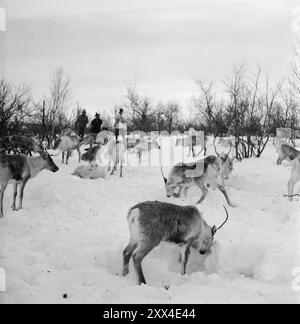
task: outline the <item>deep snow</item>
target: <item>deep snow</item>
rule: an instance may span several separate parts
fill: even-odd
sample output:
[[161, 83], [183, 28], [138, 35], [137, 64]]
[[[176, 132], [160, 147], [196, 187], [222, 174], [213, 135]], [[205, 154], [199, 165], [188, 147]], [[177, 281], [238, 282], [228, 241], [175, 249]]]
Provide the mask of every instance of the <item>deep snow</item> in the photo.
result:
[[[81, 179], [71, 174], [78, 165], [75, 151], [68, 166], [60, 164], [60, 157], [54, 158], [61, 170], [55, 174], [45, 171], [29, 182], [25, 191], [23, 210], [15, 213], [10, 209], [12, 188], [7, 189], [4, 202], [5, 218], [0, 220], [0, 264], [7, 272], [7, 292], [0, 294], [0, 303], [191, 303], [297, 303], [300, 295], [292, 290], [293, 275], [292, 270], [300, 266], [299, 239], [300, 235], [299, 216], [299, 197], [290, 202], [283, 198], [290, 171], [288, 162], [277, 167], [275, 148], [270, 144], [262, 158], [246, 160], [235, 164], [233, 173], [227, 184], [229, 195], [237, 207], [228, 209], [231, 218], [216, 236], [217, 243], [213, 254], [205, 260], [198, 253], [192, 253], [188, 266], [188, 274], [181, 277], [178, 259], [179, 247], [163, 243], [144, 259], [143, 267], [148, 286], [139, 286], [131, 263], [129, 277], [120, 276], [122, 269], [122, 251], [128, 242], [129, 234], [126, 216], [128, 209], [136, 203], [147, 200], [159, 200], [182, 204], [194, 204], [202, 193], [196, 188], [191, 189], [186, 200], [166, 198], [159, 167], [132, 166], [124, 168], [124, 178], [119, 178], [118, 174], [97, 180]], [[207, 199], [199, 207], [210, 225], [221, 223], [225, 217], [222, 205], [226, 203], [222, 193], [210, 189]], [[163, 139], [163, 153], [167, 153], [168, 139]], [[151, 156], [156, 162], [159, 153], [154, 150]], [[179, 161], [181, 154], [175, 150], [175, 155]], [[211, 146], [207, 153], [214, 153]], [[137, 158], [132, 153], [130, 159]], [[63, 299], [64, 293], [69, 298]]]

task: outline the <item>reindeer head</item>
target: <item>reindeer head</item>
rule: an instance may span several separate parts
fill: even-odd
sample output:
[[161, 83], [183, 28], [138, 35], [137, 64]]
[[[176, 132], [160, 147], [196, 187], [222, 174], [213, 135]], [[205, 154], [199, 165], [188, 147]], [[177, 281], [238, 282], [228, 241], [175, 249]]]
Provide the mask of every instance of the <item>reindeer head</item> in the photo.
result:
[[229, 139], [229, 144], [230, 148], [228, 153], [227, 154], [223, 153], [219, 154], [217, 151], [217, 149], [215, 143], [216, 138], [215, 137], [213, 143], [215, 151], [215, 152], [220, 161], [221, 161], [222, 173], [224, 177], [224, 179], [228, 179], [233, 170], [233, 166], [234, 158], [230, 158], [230, 154], [232, 149], [232, 143]]
[[157, 140], [152, 140], [151, 142], [150, 140], [151, 149], [154, 148], [158, 150], [161, 150], [161, 146], [159, 144]]
[[46, 150], [41, 156], [44, 162], [44, 169], [54, 172], [57, 172], [59, 169], [57, 165], [55, 164], [50, 155]]
[[61, 137], [56, 137], [54, 138], [53, 149], [56, 150], [62, 141]]
[[226, 208], [223, 206], [225, 210], [226, 214], [226, 219], [220, 227], [215, 226], [211, 227], [206, 224], [204, 225], [204, 229], [198, 240], [193, 244], [193, 248], [195, 248], [202, 255], [204, 255], [210, 252], [214, 241], [214, 237], [217, 231], [221, 229], [225, 224], [228, 220], [229, 216]]
[[229, 177], [233, 170], [233, 163], [234, 159], [232, 159], [227, 155], [228, 156], [221, 157], [222, 163], [222, 171], [224, 178], [225, 179], [229, 179]]
[[166, 195], [168, 198], [175, 197], [179, 197], [179, 194], [175, 193], [174, 190], [176, 189], [177, 185], [175, 184], [170, 180], [169, 180], [164, 176], [163, 171], [161, 166], [161, 172], [164, 182], [166, 191]]

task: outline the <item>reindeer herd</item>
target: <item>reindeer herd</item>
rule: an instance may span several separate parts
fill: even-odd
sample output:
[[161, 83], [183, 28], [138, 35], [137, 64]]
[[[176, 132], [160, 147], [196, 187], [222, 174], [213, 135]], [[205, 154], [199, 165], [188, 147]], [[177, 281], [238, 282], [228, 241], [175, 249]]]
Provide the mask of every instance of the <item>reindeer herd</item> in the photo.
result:
[[[135, 151], [140, 165], [144, 153], [149, 152], [153, 149], [163, 150], [157, 139], [149, 137], [133, 138], [129, 134], [128, 138], [116, 139], [112, 133], [105, 131], [98, 134], [90, 134], [81, 139], [71, 130], [66, 130], [53, 144], [53, 149], [59, 153], [51, 156], [46, 149], [36, 143], [34, 139], [22, 135], [16, 136], [11, 136], [0, 141], [0, 217], [4, 217], [3, 206], [3, 197], [8, 184], [13, 183], [13, 197], [12, 210], [22, 209], [24, 188], [29, 180], [37, 175], [43, 170], [54, 172], [60, 170], [51, 157], [62, 154], [62, 163], [68, 164], [69, 159], [73, 151], [77, 151], [79, 163], [82, 159], [91, 165], [99, 163], [99, 159], [106, 154], [108, 156], [107, 171], [112, 167], [112, 175], [120, 165], [120, 176], [123, 177], [124, 154], [128, 151]], [[129, 271], [129, 262], [132, 257], [139, 283], [146, 283], [141, 264], [145, 256], [150, 253], [152, 249], [163, 241], [175, 243], [182, 247], [182, 267], [181, 274], [185, 273], [190, 249], [194, 248], [202, 255], [209, 255], [216, 232], [228, 221], [228, 213], [225, 207], [226, 219], [223, 225], [210, 227], [206, 222], [196, 206], [182, 206], [157, 201], [141, 203], [131, 208], [127, 216], [130, 232], [130, 242], [123, 252], [123, 275], [127, 275]], [[230, 155], [233, 145], [232, 140], [228, 138], [219, 138], [219, 144], [229, 147], [229, 152], [225, 154], [219, 154], [214, 141], [215, 154], [206, 156], [208, 137], [204, 136], [199, 140], [193, 136], [185, 139], [177, 138], [175, 146], [188, 147], [193, 157], [197, 157], [203, 152], [204, 156], [191, 163], [178, 163], [172, 167], [168, 177], [164, 176], [163, 166], [161, 172], [164, 181], [166, 196], [170, 198], [186, 197], [190, 187], [195, 186], [201, 190], [202, 195], [196, 205], [201, 204], [205, 199], [211, 187], [220, 190], [224, 196], [229, 206], [234, 207], [226, 191], [225, 182], [233, 171], [234, 160]], [[300, 180], [300, 151], [282, 142], [278, 148], [279, 157], [276, 164], [280, 165], [284, 159], [291, 163], [291, 175], [288, 184], [288, 197], [292, 201], [294, 187]], [[195, 148], [200, 145], [202, 150], [195, 155]], [[85, 152], [81, 155], [81, 146], [88, 146]], [[19, 190], [19, 203], [17, 208], [16, 201]], [[32, 158], [32, 153], [36, 153], [39, 155]]]

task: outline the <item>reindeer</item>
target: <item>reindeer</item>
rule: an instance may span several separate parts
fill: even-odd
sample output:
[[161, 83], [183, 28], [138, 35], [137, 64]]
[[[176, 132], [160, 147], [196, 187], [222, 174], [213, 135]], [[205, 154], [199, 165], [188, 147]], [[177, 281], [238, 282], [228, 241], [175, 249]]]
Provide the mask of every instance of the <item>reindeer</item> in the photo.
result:
[[288, 128], [283, 127], [279, 128], [276, 128], [276, 134], [277, 138], [282, 140], [286, 143], [289, 143], [295, 147], [295, 133], [293, 129], [292, 128]]
[[123, 175], [123, 173], [124, 155], [126, 151], [126, 147], [124, 142], [122, 141], [118, 141], [115, 139], [111, 139], [107, 144], [108, 155], [109, 159], [109, 165], [108, 170], [110, 170], [110, 166], [112, 162], [113, 168], [111, 172], [111, 175], [115, 174], [113, 173], [117, 170], [117, 166], [119, 163], [120, 167], [120, 177], [124, 176]]
[[132, 149], [137, 150], [138, 160], [139, 158], [139, 164], [141, 164], [142, 160], [143, 153], [145, 152], [149, 152], [153, 149], [156, 148], [154, 149], [160, 150], [161, 148], [157, 140], [139, 139], [137, 139], [133, 142], [128, 141], [127, 144], [127, 149]]
[[291, 162], [298, 158], [300, 158], [300, 151], [299, 151], [292, 147], [287, 144], [282, 143], [279, 149], [279, 155], [277, 161], [277, 165], [282, 165], [280, 164], [284, 161], [282, 160], [288, 160], [286, 161]]
[[89, 162], [89, 164], [94, 164], [96, 161], [98, 151], [100, 150], [102, 145], [100, 144], [96, 144], [98, 145], [95, 145], [89, 149], [81, 156], [81, 160], [84, 161]]
[[79, 146], [85, 145], [89, 145], [91, 149], [96, 142], [97, 134], [91, 133], [87, 135], [81, 139], [80, 140], [79, 144], [81, 145]]
[[277, 161], [277, 165], [281, 165], [284, 159], [290, 162], [291, 162], [291, 173], [290, 178], [288, 184], [288, 196], [290, 201], [294, 200], [293, 199], [293, 191], [295, 186], [300, 180], [300, 151], [299, 151], [292, 147], [286, 144], [282, 144], [279, 151], [279, 155]]
[[[176, 146], [188, 147], [189, 149], [188, 157], [191, 153], [192, 152], [193, 157], [199, 156], [203, 151], [205, 157], [207, 150], [207, 146], [208, 138], [206, 135], [202, 140], [202, 136], [192, 135], [187, 137], [181, 138], [177, 138], [176, 141], [175, 146], [178, 147]], [[200, 145], [201, 145], [201, 151], [197, 154], [195, 154], [194, 147]]]
[[78, 153], [79, 159], [79, 163], [81, 160], [81, 156], [79, 138], [76, 134], [76, 136], [72, 135], [62, 135], [56, 142], [54, 146], [54, 150], [59, 150], [62, 154], [62, 162], [64, 165], [65, 157], [65, 152], [66, 154], [66, 166], [68, 163], [69, 158], [71, 155], [72, 151], [76, 149]]
[[231, 139], [225, 139], [219, 140], [219, 143], [222, 143], [229, 146], [229, 151], [226, 155], [226, 153], [219, 154], [218, 152], [215, 144], [216, 138], [214, 138], [213, 144], [215, 151], [216, 155], [218, 158], [221, 165], [221, 169], [220, 176], [222, 183], [223, 186], [225, 186], [225, 180], [229, 179], [229, 177], [233, 170], [233, 163], [234, 159], [232, 159], [231, 160], [230, 155], [233, 145]]
[[43, 150], [42, 149], [36, 142], [32, 137], [30, 137], [22, 135], [13, 135], [8, 137], [8, 151], [12, 150], [15, 154], [22, 153], [27, 155], [32, 156], [32, 152], [42, 154]]
[[66, 128], [66, 130], [65, 128], [61, 134], [63, 137], [63, 135], [72, 136], [76, 136], [78, 135], [74, 130], [70, 128]]
[[[216, 156], [211, 155], [192, 163], [177, 163], [171, 170], [168, 179], [165, 177], [161, 167], [161, 171], [165, 184], [166, 194], [168, 198], [173, 197], [177, 198], [181, 196], [182, 190], [184, 190], [184, 196], [186, 197], [189, 188], [195, 185], [201, 189], [202, 195], [197, 204], [203, 203], [208, 193], [208, 189], [210, 186], [218, 188], [223, 194], [229, 206], [234, 207], [234, 206], [230, 200], [225, 188], [223, 184], [219, 184], [217, 178], [219, 174], [222, 178], [222, 174], [229, 174], [231, 170], [221, 170], [229, 167], [227, 164], [222, 164]], [[175, 192], [178, 188], [178, 193]]]
[[129, 262], [132, 257], [139, 284], [147, 284], [143, 273], [141, 264], [144, 258], [157, 246], [163, 241], [177, 244], [182, 247], [181, 270], [183, 276], [186, 272], [186, 267], [191, 248], [195, 249], [202, 255], [208, 255], [211, 251], [216, 232], [222, 228], [228, 219], [228, 213], [225, 207], [226, 215], [226, 219], [221, 226], [217, 227], [216, 226], [210, 227], [203, 218], [202, 213], [194, 206], [182, 206], [155, 201], [156, 202], [143, 202], [131, 208], [128, 213], [127, 218], [130, 231], [130, 239], [129, 243], [123, 252], [123, 277], [129, 273]]
[[6, 153], [10, 154], [11, 147], [10, 146], [9, 140], [9, 136], [4, 136], [6, 137], [0, 137], [0, 154], [6, 154]]
[[[38, 175], [43, 169], [49, 170], [56, 173], [59, 169], [53, 161], [50, 155], [46, 152], [45, 152], [38, 157], [28, 157], [22, 154], [18, 155], [0, 155], [0, 217], [4, 217], [3, 208], [3, 201], [4, 193], [9, 183], [13, 181], [13, 199], [12, 210], [18, 210], [22, 209], [23, 196], [25, 185], [27, 184], [28, 180]], [[19, 205], [16, 209], [16, 200], [18, 188], [20, 184], [19, 201]]]

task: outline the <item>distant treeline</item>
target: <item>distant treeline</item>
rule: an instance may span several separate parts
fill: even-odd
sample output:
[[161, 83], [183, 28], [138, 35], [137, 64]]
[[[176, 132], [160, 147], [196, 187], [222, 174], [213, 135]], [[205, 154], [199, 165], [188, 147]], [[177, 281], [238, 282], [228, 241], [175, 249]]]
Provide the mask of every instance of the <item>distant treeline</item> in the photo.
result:
[[[296, 64], [291, 64], [289, 76], [285, 81], [271, 82], [259, 67], [254, 76], [249, 76], [244, 65], [236, 66], [229, 77], [220, 84], [198, 80], [198, 94], [191, 98], [189, 107], [181, 107], [176, 101], [160, 102], [139, 93], [135, 86], [128, 86], [124, 97], [111, 113], [104, 111], [98, 111], [103, 122], [102, 127], [108, 130], [113, 130], [115, 114], [120, 108], [124, 109], [128, 131], [142, 131], [148, 133], [152, 131], [166, 131], [171, 133], [177, 130], [182, 133], [191, 128], [203, 131], [207, 134], [217, 136], [233, 136], [235, 140], [235, 154], [238, 159], [261, 155], [270, 137], [276, 134], [276, 129], [283, 127], [299, 129], [299, 122], [300, 72]], [[16, 134], [35, 136], [41, 142], [46, 139], [50, 143], [57, 134], [61, 134], [64, 129], [69, 128], [74, 129], [75, 122], [82, 109], [78, 103], [75, 108], [71, 106], [71, 81], [62, 69], [58, 69], [52, 76], [50, 80], [49, 94], [37, 102], [33, 99], [29, 87], [23, 85], [17, 87], [5, 79], [0, 80], [0, 137]], [[93, 116], [89, 116], [89, 120], [92, 120]], [[188, 111], [189, 118], [185, 117]], [[222, 83], [222, 91], [219, 90]]]

